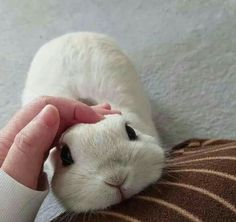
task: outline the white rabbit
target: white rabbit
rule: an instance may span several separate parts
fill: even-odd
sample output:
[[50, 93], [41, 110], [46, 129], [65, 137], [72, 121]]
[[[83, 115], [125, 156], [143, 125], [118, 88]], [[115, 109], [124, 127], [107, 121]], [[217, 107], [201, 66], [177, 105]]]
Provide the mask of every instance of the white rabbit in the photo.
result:
[[27, 103], [34, 98], [44, 95], [57, 96], [89, 101], [95, 103], [101, 103], [106, 102], [110, 103], [112, 108], [122, 111], [122, 115], [107, 115], [105, 119], [95, 124], [77, 124], [66, 131], [61, 139], [63, 145], [60, 152], [61, 160], [57, 162], [54, 176], [52, 182], [52, 190], [67, 209], [77, 212], [81, 212], [98, 209], [104, 209], [136, 194], [160, 178], [164, 165], [164, 150], [160, 147], [158, 137], [152, 119], [150, 105], [138, 76], [127, 56], [122, 53], [113, 40], [105, 35], [93, 33], [71, 33], [50, 41], [39, 50], [31, 64], [22, 98], [23, 104]]

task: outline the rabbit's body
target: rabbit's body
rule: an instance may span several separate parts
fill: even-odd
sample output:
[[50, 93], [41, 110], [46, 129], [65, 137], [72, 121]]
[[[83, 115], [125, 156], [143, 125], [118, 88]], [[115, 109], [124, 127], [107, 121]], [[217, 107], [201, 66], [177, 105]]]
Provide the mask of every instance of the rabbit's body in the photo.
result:
[[141, 129], [147, 131], [148, 134], [158, 136], [152, 122], [150, 105], [139, 79], [132, 65], [126, 56], [121, 52], [112, 39], [100, 34], [86, 33], [74, 33], [65, 35], [49, 42], [40, 49], [31, 65], [23, 96], [23, 104], [28, 102], [34, 98], [42, 95], [61, 96], [78, 100], [89, 101], [92, 103], [98, 103], [107, 102], [111, 104], [112, 108], [120, 110], [124, 116], [129, 115], [128, 119], [130, 118], [134, 119], [134, 124], [142, 124]]
[[[75, 33], [65, 35], [49, 42], [42, 47], [36, 55], [31, 65], [23, 95], [23, 105], [36, 97], [44, 95], [67, 97], [83, 101], [89, 101], [96, 104], [106, 102], [110, 103], [113, 108], [121, 111], [123, 115], [108, 115], [106, 119], [95, 124], [78, 124], [67, 131], [63, 137], [63, 142], [70, 148], [74, 162], [71, 166], [63, 167], [61, 163], [57, 163], [56, 171], [53, 179], [52, 186], [56, 194], [68, 208], [78, 212], [96, 209], [101, 209], [119, 202], [122, 195], [126, 198], [135, 194], [151, 183], [155, 182], [160, 176], [162, 171], [164, 158], [163, 150], [159, 146], [159, 140], [152, 119], [150, 105], [139, 79], [129, 59], [121, 52], [112, 39], [100, 34], [88, 33]], [[127, 134], [127, 123], [134, 128], [137, 134], [137, 141], [129, 141]], [[124, 182], [119, 188], [110, 185], [119, 183]]]

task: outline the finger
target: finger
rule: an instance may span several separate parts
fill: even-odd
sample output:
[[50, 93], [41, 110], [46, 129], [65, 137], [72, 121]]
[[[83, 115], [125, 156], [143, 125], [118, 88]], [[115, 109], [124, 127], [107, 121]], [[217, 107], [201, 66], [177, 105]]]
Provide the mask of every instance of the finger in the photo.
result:
[[121, 112], [117, 110], [109, 110], [98, 107], [94, 107], [93, 109], [95, 109], [93, 110], [102, 115], [104, 115], [117, 114], [121, 114]]
[[45, 97], [45, 103], [47, 104], [51, 104], [57, 107], [59, 111], [61, 118], [67, 122], [72, 122], [76, 121], [77, 122], [90, 123], [94, 123], [104, 118], [103, 116], [98, 113], [97, 113], [89, 106], [83, 103], [78, 101], [65, 98], [57, 97]]
[[[97, 113], [99, 113], [99, 114], [104, 116], [105, 115], [117, 114], [121, 114], [121, 112], [117, 110], [110, 110], [111, 108], [110, 104], [106, 103], [102, 103], [104, 104], [100, 104], [93, 106], [90, 107]], [[61, 121], [61, 123], [57, 134], [53, 143], [53, 146], [57, 146], [62, 133], [64, 132], [66, 128], [67, 128], [69, 127], [64, 125], [64, 121]]]
[[67, 127], [72, 124], [80, 122], [87, 123], [93, 123], [98, 121], [104, 118], [101, 114], [96, 113], [92, 108], [82, 103], [77, 101], [64, 98], [56, 97], [41, 97], [23, 107], [19, 112], [14, 115], [14, 116], [5, 127], [1, 130], [0, 134], [0, 150], [3, 148], [2, 143], [6, 147], [10, 147], [13, 142], [15, 135], [31, 121], [45, 106], [49, 104], [54, 105], [58, 109], [63, 127]]
[[58, 110], [52, 105], [47, 105], [31, 122], [18, 133], [2, 165], [2, 169], [13, 178], [22, 184], [32, 189], [36, 189], [41, 169], [44, 161], [44, 157], [48, 150], [55, 136], [59, 126], [60, 119]]
[[102, 103], [104, 104], [98, 104], [94, 106], [91, 107], [93, 108], [101, 108], [111, 110], [111, 105], [107, 103]]

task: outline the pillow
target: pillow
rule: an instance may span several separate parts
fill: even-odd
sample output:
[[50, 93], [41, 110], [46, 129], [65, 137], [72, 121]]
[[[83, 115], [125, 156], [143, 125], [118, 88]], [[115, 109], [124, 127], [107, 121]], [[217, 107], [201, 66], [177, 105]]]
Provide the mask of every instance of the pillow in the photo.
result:
[[168, 222], [183, 222], [187, 221], [198, 222], [202, 221], [221, 222], [236, 222], [236, 141], [228, 140], [217, 140], [191, 139], [180, 144], [174, 147], [170, 153], [162, 179], [141, 193], [126, 201], [112, 207], [106, 210], [76, 215], [75, 213], [67, 212], [54, 219], [53, 221], [88, 222]]

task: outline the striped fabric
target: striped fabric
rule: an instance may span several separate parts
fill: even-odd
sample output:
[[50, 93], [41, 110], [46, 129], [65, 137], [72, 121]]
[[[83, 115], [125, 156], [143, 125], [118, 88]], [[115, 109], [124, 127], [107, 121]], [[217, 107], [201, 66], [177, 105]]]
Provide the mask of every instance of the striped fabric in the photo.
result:
[[73, 213], [67, 212], [52, 221], [89, 222], [183, 222], [187, 221], [196, 222], [236, 222], [236, 141], [226, 140], [205, 140], [193, 139], [185, 142], [174, 147], [167, 162], [167, 166], [165, 171], [161, 180], [156, 183], [143, 192], [129, 200], [118, 205], [114, 206], [107, 210], [77, 215]]

